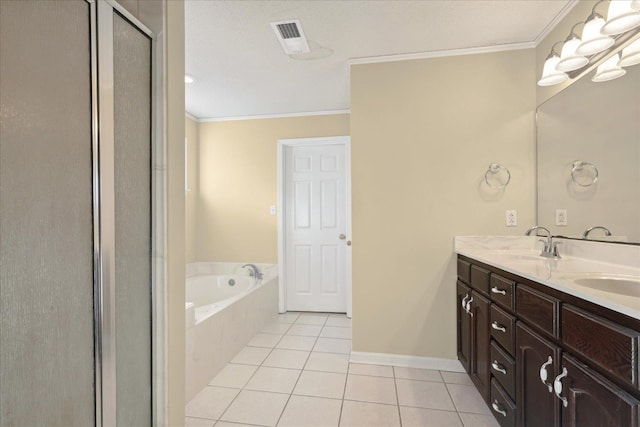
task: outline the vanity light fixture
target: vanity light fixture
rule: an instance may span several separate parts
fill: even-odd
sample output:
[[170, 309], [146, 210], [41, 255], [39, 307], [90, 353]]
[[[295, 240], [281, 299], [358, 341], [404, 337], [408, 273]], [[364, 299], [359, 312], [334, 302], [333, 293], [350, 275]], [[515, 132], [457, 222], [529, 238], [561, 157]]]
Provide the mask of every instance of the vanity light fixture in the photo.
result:
[[622, 76], [626, 74], [626, 70], [625, 70], [618, 65], [620, 58], [620, 54], [615, 54], [599, 66], [598, 67], [596, 73], [592, 79], [593, 82], [603, 82], [612, 80]]
[[613, 38], [607, 35], [602, 34], [601, 30], [605, 23], [604, 17], [595, 11], [597, 6], [607, 0], [601, 0], [595, 4], [590, 15], [587, 19], [584, 26], [581, 38], [582, 42], [578, 47], [576, 51], [579, 55], [588, 56], [601, 52], [611, 47], [616, 42]]
[[[638, 64], [640, 64], [640, 38], [623, 49], [618, 66], [622, 67], [626, 67]], [[640, 0], [638, 0], [638, 1], [640, 5]]]
[[569, 72], [583, 67], [589, 63], [589, 61], [586, 57], [579, 54], [577, 52], [578, 47], [583, 43], [574, 31], [577, 26], [583, 23], [577, 23], [572, 28], [569, 35], [565, 41], [561, 51], [560, 60], [556, 66], [556, 70], [563, 72]]
[[607, 20], [602, 29], [602, 33], [606, 35], [613, 35], [620, 34], [640, 26], [640, 10], [635, 9], [637, 1], [627, 0], [611, 0], [609, 6]]
[[555, 46], [563, 42], [558, 42], [553, 45], [550, 53], [547, 57], [544, 64], [542, 77], [540, 79], [537, 83], [540, 86], [549, 86], [561, 83], [568, 79], [568, 75], [564, 72], [556, 70], [557, 65], [560, 60], [560, 56], [558, 54], [555, 50]]

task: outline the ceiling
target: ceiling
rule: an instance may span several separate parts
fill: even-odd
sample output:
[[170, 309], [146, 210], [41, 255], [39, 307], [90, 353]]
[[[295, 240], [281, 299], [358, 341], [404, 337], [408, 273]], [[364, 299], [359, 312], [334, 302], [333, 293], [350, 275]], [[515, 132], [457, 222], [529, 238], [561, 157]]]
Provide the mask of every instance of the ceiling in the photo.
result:
[[[517, 47], [532, 47], [576, 4], [576, 0], [480, 0], [366, 1], [344, 0], [333, 1], [211, 0], [185, 0], [186, 47], [186, 73], [195, 77], [196, 82], [186, 85], [186, 111], [197, 119], [216, 119], [346, 110], [350, 109], [349, 90], [349, 61], [358, 58], [371, 58], [513, 44]], [[313, 60], [294, 60], [284, 53], [269, 22], [298, 19], [307, 38], [313, 46], [333, 49], [332, 56]]]

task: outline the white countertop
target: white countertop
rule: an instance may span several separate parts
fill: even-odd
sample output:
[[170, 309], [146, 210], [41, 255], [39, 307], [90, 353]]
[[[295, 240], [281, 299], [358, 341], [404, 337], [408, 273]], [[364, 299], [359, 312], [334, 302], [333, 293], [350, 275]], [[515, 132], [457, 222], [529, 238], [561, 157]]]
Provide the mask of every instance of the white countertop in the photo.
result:
[[559, 247], [560, 259], [545, 258], [540, 256], [541, 244], [537, 242], [541, 237], [527, 236], [457, 236], [455, 240], [455, 252], [478, 261], [543, 284], [552, 288], [583, 299], [640, 320], [640, 296], [622, 295], [579, 285], [575, 279], [600, 275], [605, 275], [640, 280], [640, 246], [564, 239], [553, 239], [560, 243]]

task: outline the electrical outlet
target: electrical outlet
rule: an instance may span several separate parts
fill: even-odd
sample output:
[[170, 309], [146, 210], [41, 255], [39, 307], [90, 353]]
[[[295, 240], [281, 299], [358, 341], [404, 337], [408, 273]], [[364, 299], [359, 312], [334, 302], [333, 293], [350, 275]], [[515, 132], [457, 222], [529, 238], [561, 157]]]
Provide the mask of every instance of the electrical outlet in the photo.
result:
[[555, 220], [556, 226], [567, 226], [568, 222], [567, 214], [567, 210], [565, 209], [556, 209], [555, 215], [556, 221]]
[[270, 205], [270, 214], [271, 216], [275, 216], [276, 214], [276, 206], [272, 205], [271, 207]]
[[513, 227], [517, 226], [517, 211], [515, 210], [507, 210], [506, 213], [506, 226], [509, 227]]

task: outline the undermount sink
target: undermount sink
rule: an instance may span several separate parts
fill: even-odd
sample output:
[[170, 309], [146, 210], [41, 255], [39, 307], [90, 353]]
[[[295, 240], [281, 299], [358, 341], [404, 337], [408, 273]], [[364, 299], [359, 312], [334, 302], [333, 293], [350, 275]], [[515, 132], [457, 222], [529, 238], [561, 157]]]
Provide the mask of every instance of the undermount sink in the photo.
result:
[[591, 275], [587, 277], [583, 277], [574, 279], [574, 283], [580, 286], [591, 288], [606, 292], [635, 297], [640, 297], [640, 278], [638, 277], [617, 275], [606, 275]]
[[519, 261], [538, 261], [546, 259], [538, 255], [513, 254], [505, 253], [500, 255], [502, 256], [501, 257], [508, 260]]

